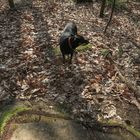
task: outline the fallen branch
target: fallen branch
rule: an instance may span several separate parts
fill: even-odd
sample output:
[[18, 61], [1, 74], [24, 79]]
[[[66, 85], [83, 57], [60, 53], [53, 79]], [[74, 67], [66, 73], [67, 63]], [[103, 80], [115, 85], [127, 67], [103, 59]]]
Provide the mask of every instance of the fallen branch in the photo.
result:
[[132, 82], [130, 81], [132, 80], [130, 80], [124, 76], [123, 75], [120, 69], [119, 68], [119, 64], [117, 64], [112, 58], [110, 54], [108, 57], [114, 65], [119, 77], [128, 87], [130, 89], [135, 92], [134, 93], [134, 94], [137, 100], [140, 102], [140, 88], [137, 86]]

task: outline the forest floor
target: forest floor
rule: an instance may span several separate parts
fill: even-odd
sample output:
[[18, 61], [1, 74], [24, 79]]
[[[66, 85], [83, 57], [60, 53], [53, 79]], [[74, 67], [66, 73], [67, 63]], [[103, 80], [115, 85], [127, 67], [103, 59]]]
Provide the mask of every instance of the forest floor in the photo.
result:
[[[55, 104], [59, 103], [68, 108], [72, 116], [82, 119], [92, 120], [112, 119], [125, 122], [134, 126], [140, 130], [140, 58], [140, 8], [139, 10], [140, 3], [137, 1], [126, 4], [126, 8], [117, 9], [114, 14], [111, 24], [108, 29], [106, 34], [102, 33], [105, 27], [109, 17], [109, 8], [106, 9], [105, 16], [103, 19], [99, 18], [100, 4], [96, 2], [76, 5], [68, 1], [60, 2], [62, 1], [40, 0], [29, 1], [23, 4], [17, 4], [18, 7], [16, 11], [9, 10], [8, 5], [1, 0], [0, 5], [0, 104], [3, 105], [7, 104], [11, 101], [30, 101], [35, 100], [47, 103], [51, 101]], [[55, 54], [55, 48], [59, 47], [58, 42], [62, 30], [69, 21], [74, 21], [77, 25], [79, 33], [88, 39], [92, 48], [82, 52], [78, 52], [74, 58], [72, 64], [63, 64], [61, 54]], [[110, 52], [110, 58], [104, 56]]]

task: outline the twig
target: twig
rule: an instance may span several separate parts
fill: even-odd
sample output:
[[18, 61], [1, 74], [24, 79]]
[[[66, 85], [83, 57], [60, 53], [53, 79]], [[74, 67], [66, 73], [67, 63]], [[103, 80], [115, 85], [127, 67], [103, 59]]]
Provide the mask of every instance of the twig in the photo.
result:
[[113, 14], [115, 7], [116, 0], [114, 0], [112, 6], [111, 10], [111, 14], [108, 22], [105, 28], [104, 33], [106, 33], [106, 31], [112, 19]]

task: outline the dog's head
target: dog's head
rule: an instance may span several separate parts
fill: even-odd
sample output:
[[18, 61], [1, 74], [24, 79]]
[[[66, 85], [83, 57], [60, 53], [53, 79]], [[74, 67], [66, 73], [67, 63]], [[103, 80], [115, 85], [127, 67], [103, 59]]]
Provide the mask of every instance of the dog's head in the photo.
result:
[[74, 42], [76, 45], [77, 48], [79, 45], [85, 44], [85, 45], [89, 43], [90, 42], [83, 37], [84, 36], [79, 35], [75, 35], [74, 38]]
[[78, 35], [71, 35], [68, 39], [69, 46], [70, 46], [74, 49], [83, 44], [84, 45], [88, 44], [90, 42], [83, 37], [84, 36]]

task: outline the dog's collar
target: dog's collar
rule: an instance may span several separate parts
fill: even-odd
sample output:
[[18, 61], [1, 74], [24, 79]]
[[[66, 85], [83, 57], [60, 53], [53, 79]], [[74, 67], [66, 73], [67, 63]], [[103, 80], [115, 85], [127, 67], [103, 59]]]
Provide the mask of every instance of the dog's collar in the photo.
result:
[[70, 48], [70, 49], [75, 50], [72, 48], [72, 44], [71, 39], [73, 38], [69, 37], [68, 38], [68, 44]]

